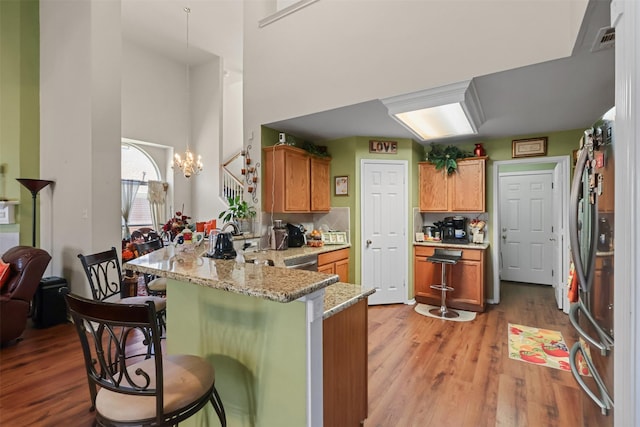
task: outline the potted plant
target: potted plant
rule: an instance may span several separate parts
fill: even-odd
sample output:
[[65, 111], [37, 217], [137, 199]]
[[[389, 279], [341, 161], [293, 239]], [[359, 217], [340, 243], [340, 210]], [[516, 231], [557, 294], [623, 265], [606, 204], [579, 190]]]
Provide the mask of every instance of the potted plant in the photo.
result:
[[232, 222], [236, 224], [239, 230], [245, 232], [251, 232], [253, 218], [256, 218], [257, 213], [254, 207], [250, 205], [239, 196], [228, 197], [227, 202], [229, 206], [228, 209], [220, 213], [218, 217], [219, 219], [223, 219], [224, 223]]
[[445, 169], [449, 175], [457, 170], [457, 160], [463, 158], [472, 157], [471, 153], [462, 150], [456, 146], [452, 145], [445, 147], [438, 144], [430, 144], [431, 150], [427, 153], [426, 160], [435, 165], [436, 170]]

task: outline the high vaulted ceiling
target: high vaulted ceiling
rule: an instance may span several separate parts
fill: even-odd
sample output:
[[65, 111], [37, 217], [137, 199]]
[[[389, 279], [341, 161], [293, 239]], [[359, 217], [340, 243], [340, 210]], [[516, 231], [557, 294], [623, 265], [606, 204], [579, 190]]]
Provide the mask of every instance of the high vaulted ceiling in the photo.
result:
[[[486, 120], [475, 137], [458, 138], [465, 141], [536, 134], [587, 127], [614, 104], [614, 48], [592, 51], [599, 29], [609, 26], [609, 0], [591, 0], [572, 56], [561, 59], [482, 76], [476, 76], [474, 80]], [[223, 57], [226, 70], [242, 72], [242, 2], [235, 0], [194, 0], [186, 4], [171, 0], [122, 0], [123, 33], [125, 38], [181, 61], [185, 58], [186, 19], [182, 8], [188, 4], [192, 11], [190, 19], [190, 62], [197, 62], [212, 54]], [[416, 138], [389, 116], [381, 100], [374, 99], [367, 102], [265, 124], [278, 130], [315, 141], [319, 141], [357, 135], [390, 138]]]

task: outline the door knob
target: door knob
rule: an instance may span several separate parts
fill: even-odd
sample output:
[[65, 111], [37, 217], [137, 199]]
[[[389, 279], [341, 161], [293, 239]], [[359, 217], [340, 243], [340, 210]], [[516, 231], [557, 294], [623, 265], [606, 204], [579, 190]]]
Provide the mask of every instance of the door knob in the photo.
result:
[[366, 243], [366, 247], [369, 247], [372, 243], [372, 241], [371, 240], [367, 240]]
[[506, 240], [506, 235], [502, 235], [502, 239], [505, 240]]

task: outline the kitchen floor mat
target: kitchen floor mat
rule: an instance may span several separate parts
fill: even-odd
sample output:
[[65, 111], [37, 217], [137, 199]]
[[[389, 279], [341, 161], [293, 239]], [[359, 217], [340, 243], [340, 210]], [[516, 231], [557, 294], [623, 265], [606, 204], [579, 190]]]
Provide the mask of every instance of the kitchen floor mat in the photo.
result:
[[569, 358], [569, 351], [562, 336], [561, 332], [521, 325], [508, 323], [509, 358], [525, 362], [549, 367], [566, 371], [570, 371]]
[[449, 309], [459, 313], [459, 317], [455, 318], [444, 318], [432, 314], [428, 311], [435, 308], [439, 308], [439, 306], [435, 306], [426, 304], [417, 304], [414, 310], [419, 314], [438, 319], [440, 319], [461, 322], [471, 321], [475, 319], [477, 313], [461, 310], [455, 309]]

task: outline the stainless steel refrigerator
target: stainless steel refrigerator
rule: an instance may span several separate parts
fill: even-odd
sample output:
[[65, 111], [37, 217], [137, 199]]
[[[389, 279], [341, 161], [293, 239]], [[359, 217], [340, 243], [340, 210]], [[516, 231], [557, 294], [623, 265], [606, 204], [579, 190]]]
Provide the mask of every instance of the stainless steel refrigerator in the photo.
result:
[[584, 426], [613, 426], [614, 410], [613, 382], [614, 316], [613, 288], [614, 284], [614, 258], [613, 243], [615, 236], [614, 209], [614, 166], [615, 160], [614, 123], [613, 119], [603, 119], [591, 128], [586, 130], [580, 142], [571, 190], [570, 231], [571, 251], [577, 279], [577, 302], [572, 303], [569, 318], [579, 335], [579, 341], [571, 348], [570, 363], [573, 375], [583, 391], [582, 406]]

